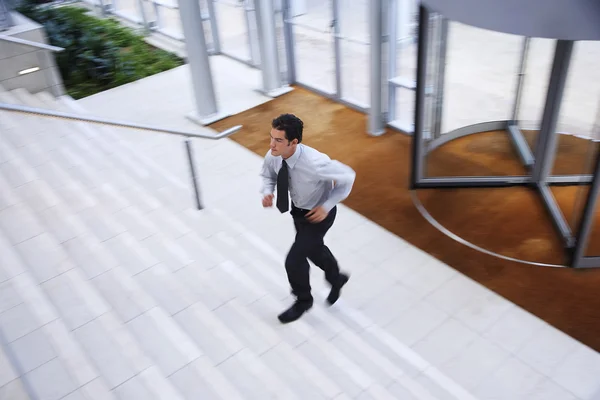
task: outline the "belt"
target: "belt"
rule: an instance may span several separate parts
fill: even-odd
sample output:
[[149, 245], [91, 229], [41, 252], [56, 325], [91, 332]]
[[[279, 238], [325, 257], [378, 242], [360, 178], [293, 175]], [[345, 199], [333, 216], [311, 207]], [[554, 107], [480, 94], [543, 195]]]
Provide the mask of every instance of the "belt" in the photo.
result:
[[292, 208], [300, 211], [304, 213], [306, 213], [312, 210], [309, 209], [306, 209], [300, 208], [296, 206], [292, 202]]
[[[306, 213], [312, 210], [310, 209], [306, 209], [300, 208], [296, 206], [292, 203], [292, 209], [295, 209], [300, 211], [304, 213]], [[334, 206], [335, 209], [338, 206]]]

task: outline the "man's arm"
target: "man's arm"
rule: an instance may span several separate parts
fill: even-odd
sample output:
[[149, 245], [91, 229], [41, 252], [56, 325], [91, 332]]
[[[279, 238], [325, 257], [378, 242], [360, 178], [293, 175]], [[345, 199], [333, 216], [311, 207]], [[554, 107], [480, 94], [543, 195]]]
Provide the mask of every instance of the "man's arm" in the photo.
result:
[[327, 158], [317, 163], [316, 173], [319, 179], [323, 181], [333, 181], [334, 188], [331, 192], [329, 197], [322, 206], [327, 213], [335, 206], [342, 201], [347, 198], [351, 191], [355, 180], [356, 174], [354, 170], [348, 166], [336, 160], [332, 160], [327, 157]]
[[268, 152], [263, 162], [260, 174], [262, 181], [261, 189], [260, 191], [263, 196], [266, 196], [274, 193], [275, 188], [277, 180], [277, 175], [272, 167], [272, 163], [268, 156], [269, 156]]

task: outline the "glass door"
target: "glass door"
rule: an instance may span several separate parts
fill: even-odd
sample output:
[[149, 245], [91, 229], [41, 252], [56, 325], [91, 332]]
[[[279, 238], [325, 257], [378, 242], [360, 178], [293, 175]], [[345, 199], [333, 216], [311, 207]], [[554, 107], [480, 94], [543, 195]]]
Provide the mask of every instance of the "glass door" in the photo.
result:
[[370, 1], [366, 0], [356, 0], [352, 1], [334, 0], [335, 44], [337, 58], [336, 62], [337, 94], [338, 98], [359, 108], [365, 110], [370, 106], [370, 31], [369, 27]]
[[336, 83], [336, 58], [334, 42], [334, 34], [335, 22], [333, 12], [333, 0], [286, 0], [285, 5], [287, 11], [285, 21], [290, 43], [288, 51], [293, 52], [293, 79], [294, 83], [305, 86], [310, 89], [330, 97], [336, 96], [337, 92]]
[[217, 27], [218, 41], [218, 52], [228, 56], [249, 65], [256, 67], [260, 65], [258, 38], [256, 23], [256, 15], [253, 0], [210, 0], [213, 5], [214, 15], [212, 19]]

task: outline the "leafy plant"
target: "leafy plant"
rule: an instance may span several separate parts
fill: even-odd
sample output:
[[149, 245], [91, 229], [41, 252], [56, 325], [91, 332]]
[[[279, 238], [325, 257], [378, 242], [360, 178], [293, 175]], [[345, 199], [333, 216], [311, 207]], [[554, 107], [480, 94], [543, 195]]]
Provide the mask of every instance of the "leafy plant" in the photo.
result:
[[47, 8], [38, 6], [33, 1], [23, 2], [18, 11], [44, 26], [50, 44], [64, 48], [65, 51], [55, 54], [58, 66], [68, 93], [74, 98], [81, 98], [183, 65], [183, 60], [174, 55], [151, 46], [144, 41], [142, 36], [127, 28], [123, 27], [115, 19], [101, 19], [87, 14], [87, 10], [76, 7]]

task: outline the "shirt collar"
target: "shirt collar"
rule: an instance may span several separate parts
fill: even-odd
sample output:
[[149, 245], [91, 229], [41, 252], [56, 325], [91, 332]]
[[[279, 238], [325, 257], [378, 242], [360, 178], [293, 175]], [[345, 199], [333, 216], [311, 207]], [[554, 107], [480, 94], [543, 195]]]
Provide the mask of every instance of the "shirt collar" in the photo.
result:
[[285, 160], [289, 168], [293, 169], [297, 162], [300, 156], [303, 149], [301, 144], [299, 144], [296, 148], [296, 150], [292, 156]]

